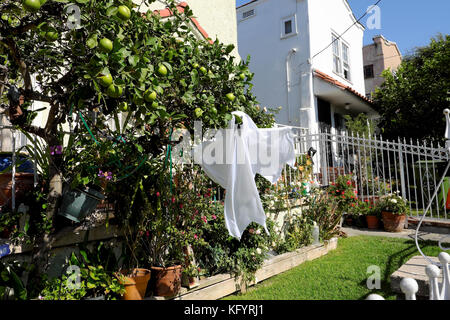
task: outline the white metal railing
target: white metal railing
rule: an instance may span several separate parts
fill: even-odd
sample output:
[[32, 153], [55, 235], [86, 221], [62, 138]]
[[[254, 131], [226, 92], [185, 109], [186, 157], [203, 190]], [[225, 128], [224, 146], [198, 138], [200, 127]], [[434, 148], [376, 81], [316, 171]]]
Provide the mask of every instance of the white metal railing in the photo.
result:
[[295, 146], [298, 154], [306, 154], [311, 147], [318, 152], [313, 158], [314, 163], [314, 175], [321, 185], [327, 185], [336, 180], [339, 175], [352, 174], [357, 188], [359, 199], [375, 200], [380, 196], [392, 192], [396, 192], [409, 201], [411, 216], [421, 216], [424, 210], [436, 188], [439, 188], [438, 195], [433, 201], [428, 217], [440, 219], [448, 219], [447, 204], [447, 194], [450, 187], [450, 177], [446, 177], [442, 186], [438, 186], [443, 170], [449, 159], [449, 155], [445, 147], [431, 143], [403, 139], [391, 140], [386, 140], [381, 136], [359, 137], [361, 136], [345, 133], [332, 133], [328, 130], [315, 133], [306, 132], [295, 135]]

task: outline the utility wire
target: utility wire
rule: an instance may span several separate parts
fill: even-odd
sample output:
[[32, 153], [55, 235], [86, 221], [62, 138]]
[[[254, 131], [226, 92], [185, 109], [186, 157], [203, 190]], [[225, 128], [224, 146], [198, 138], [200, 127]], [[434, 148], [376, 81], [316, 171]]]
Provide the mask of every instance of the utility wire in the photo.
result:
[[[369, 11], [367, 9], [366, 12], [349, 27], [341, 34], [336, 37], [338, 38], [335, 39], [330, 43], [323, 49], [317, 53], [313, 56], [312, 56], [311, 60], [313, 59], [322, 53], [326, 50], [331, 46], [338, 40], [342, 38], [342, 36], [346, 33], [354, 26], [358, 23], [367, 15]], [[379, 0], [373, 5], [369, 7], [371, 8], [378, 5], [382, 0]], [[297, 68], [300, 67], [306, 63], [308, 61], [306, 61], [297, 66]]]

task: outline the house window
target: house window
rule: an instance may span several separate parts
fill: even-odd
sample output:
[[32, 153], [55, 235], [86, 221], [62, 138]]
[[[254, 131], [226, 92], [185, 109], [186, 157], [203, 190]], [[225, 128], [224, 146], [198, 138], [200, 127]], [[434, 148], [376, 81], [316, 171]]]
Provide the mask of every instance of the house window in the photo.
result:
[[374, 66], [372, 65], [368, 65], [364, 67], [364, 77], [365, 79], [374, 78]]
[[351, 80], [350, 63], [350, 55], [349, 46], [337, 36], [334, 34], [332, 34], [332, 39], [333, 61], [333, 71], [346, 79], [350, 81]]
[[256, 10], [253, 9], [243, 12], [242, 17], [242, 19], [245, 19], [251, 17], [255, 15], [255, 11]]
[[290, 17], [282, 19], [282, 23], [281, 26], [282, 30], [281, 34], [281, 38], [289, 37], [289, 36], [297, 34], [296, 24], [296, 20], [295, 15]]
[[342, 43], [342, 52], [343, 70], [343, 75], [345, 79], [350, 80], [350, 73], [349, 54], [349, 48], [346, 44]]
[[340, 47], [340, 42], [337, 36], [333, 35], [332, 34], [332, 38], [333, 58], [333, 71], [338, 74], [341, 74], [341, 66]]

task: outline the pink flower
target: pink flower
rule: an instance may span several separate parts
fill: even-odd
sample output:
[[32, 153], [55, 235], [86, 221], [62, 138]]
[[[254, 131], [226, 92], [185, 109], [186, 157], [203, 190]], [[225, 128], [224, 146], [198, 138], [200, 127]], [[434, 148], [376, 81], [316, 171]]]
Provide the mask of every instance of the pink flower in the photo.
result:
[[213, 220], [217, 219], [217, 216], [213, 214], [212, 217]]
[[156, 196], [159, 197], [160, 197], [160, 192], [156, 192]]
[[198, 237], [195, 233], [194, 235], [194, 239], [198, 239]]
[[146, 237], [148, 238], [150, 236], [150, 232], [148, 231], [146, 231]]
[[202, 216], [202, 218], [201, 218], [205, 224], [206, 222], [207, 224], [207, 220], [206, 216]]
[[172, 197], [171, 201], [172, 199], [172, 203], [175, 203], [175, 197]]

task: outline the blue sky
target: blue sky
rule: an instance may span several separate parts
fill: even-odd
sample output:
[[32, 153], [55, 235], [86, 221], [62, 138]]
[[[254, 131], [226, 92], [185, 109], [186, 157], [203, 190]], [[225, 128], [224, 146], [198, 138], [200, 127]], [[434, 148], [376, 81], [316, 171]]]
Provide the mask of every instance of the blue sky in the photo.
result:
[[[381, 12], [381, 29], [370, 30], [366, 28], [364, 39], [364, 44], [370, 44], [374, 35], [381, 34], [387, 39], [397, 43], [402, 54], [404, 55], [413, 51], [415, 47], [427, 45], [432, 37], [439, 32], [443, 34], [450, 34], [450, 0], [382, 0], [379, 5]], [[364, 14], [368, 7], [374, 4], [377, 0], [348, 0], [356, 17], [359, 18]], [[236, 0], [236, 5], [239, 6], [251, 0]], [[368, 15], [361, 20], [363, 25], [367, 25]]]

